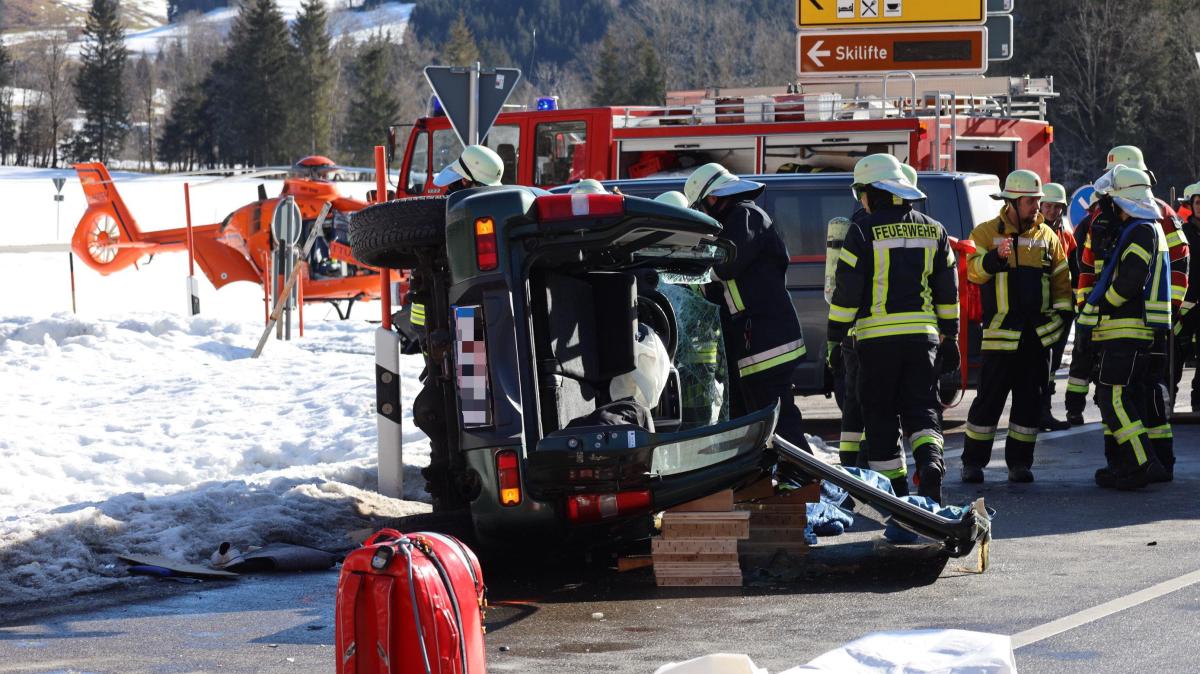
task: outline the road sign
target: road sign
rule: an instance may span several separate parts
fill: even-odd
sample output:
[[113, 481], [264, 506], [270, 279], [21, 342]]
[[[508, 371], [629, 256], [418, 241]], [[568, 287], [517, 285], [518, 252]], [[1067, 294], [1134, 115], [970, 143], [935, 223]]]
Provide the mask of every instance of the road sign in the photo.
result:
[[967, 25], [982, 25], [985, 19], [985, 0], [797, 0], [796, 24], [800, 29], [823, 28], [860, 28], [872, 26]]
[[295, 244], [299, 238], [301, 227], [301, 212], [293, 197], [289, 197], [277, 203], [272, 220], [271, 231], [277, 241], [287, 244]]
[[476, 62], [472, 67], [428, 66], [424, 70], [426, 79], [437, 96], [459, 139], [464, 146], [478, 143], [485, 138], [499, 113], [521, 77], [521, 70], [514, 68], [497, 68], [491, 71], [481, 70]]
[[998, 14], [1012, 14], [1014, 7], [1014, 0], [986, 0], [986, 10], [989, 15]]
[[1013, 54], [1014, 32], [1014, 24], [1013, 15], [988, 15], [986, 26], [988, 33], [988, 62], [995, 62], [1012, 60]]
[[982, 26], [952, 29], [827, 31], [816, 33], [800, 33], [797, 42], [797, 70], [802, 75], [866, 75], [897, 71], [957, 74], [985, 72], [987, 67], [987, 31]]
[[66, 182], [65, 178], [51, 178], [57, 192], [61, 192], [62, 189]]
[[[1095, 188], [1091, 185], [1084, 185], [1076, 190], [1071, 197], [1068, 207], [1068, 216], [1073, 227], [1077, 227], [1086, 217], [1089, 207], [1091, 196], [1095, 193]], [[1079, 240], [1078, 245], [1083, 246], [1084, 242]]]

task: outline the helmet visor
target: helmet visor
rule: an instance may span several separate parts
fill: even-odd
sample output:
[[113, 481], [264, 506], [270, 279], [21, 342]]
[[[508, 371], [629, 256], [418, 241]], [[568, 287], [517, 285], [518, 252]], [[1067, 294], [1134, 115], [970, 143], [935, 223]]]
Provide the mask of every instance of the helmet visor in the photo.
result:
[[460, 160], [456, 159], [445, 167], [433, 178], [433, 184], [439, 187], [445, 187], [467, 177], [462, 170]]
[[893, 194], [907, 201], [911, 201], [925, 199], [926, 195], [920, 190], [906, 181], [898, 180], [881, 180], [870, 184], [873, 186]]
[[735, 179], [724, 184], [709, 191], [707, 196], [723, 197], [752, 192], [758, 192], [765, 189], [765, 185], [752, 181], [740, 179]]
[[1114, 196], [1113, 199], [1118, 206], [1129, 215], [1134, 218], [1153, 220], [1158, 220], [1163, 216], [1158, 205], [1152, 198], [1148, 199], [1132, 199], [1118, 196]]

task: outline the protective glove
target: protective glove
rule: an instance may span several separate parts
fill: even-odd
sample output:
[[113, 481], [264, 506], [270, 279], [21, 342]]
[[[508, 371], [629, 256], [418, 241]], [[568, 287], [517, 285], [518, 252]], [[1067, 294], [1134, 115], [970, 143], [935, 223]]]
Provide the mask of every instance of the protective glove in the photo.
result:
[[827, 341], [826, 361], [827, 365], [832, 369], [836, 371], [840, 371], [843, 365], [843, 359], [842, 346], [840, 342], [832, 341]]
[[956, 338], [952, 337], [947, 337], [938, 345], [937, 356], [940, 362], [940, 374], [946, 374], [959, 370], [961, 362], [958, 343]]

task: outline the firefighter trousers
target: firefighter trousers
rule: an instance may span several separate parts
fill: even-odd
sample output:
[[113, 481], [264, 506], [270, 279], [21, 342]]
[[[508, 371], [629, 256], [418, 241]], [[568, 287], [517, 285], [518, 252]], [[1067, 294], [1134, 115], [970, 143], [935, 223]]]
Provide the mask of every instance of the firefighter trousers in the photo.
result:
[[779, 412], [775, 433], [805, 451], [811, 452], [802, 428], [802, 415], [795, 402], [792, 379], [795, 364], [794, 360], [748, 376], [740, 376], [736, 374], [736, 368], [729, 368], [731, 381], [740, 395], [733, 395], [731, 410], [735, 417], [768, 407], [778, 402]]
[[858, 384], [859, 370], [859, 358], [852, 338], [848, 337], [842, 343], [842, 371], [833, 373], [835, 377], [840, 377], [843, 383], [843, 394], [841, 404], [842, 417], [839, 444], [839, 457], [843, 467], [867, 467], [866, 454], [862, 449], [865, 425], [860, 401]]
[[925, 340], [883, 339], [858, 341], [857, 352], [859, 363], [858, 391], [864, 423], [868, 467], [891, 479], [898, 492], [907, 493], [907, 465], [903, 447], [897, 441], [901, 429], [909, 441], [920, 477], [919, 494], [940, 500], [941, 478], [944, 474], [943, 441], [939, 418], [940, 404], [937, 397], [936, 344]]
[[1143, 403], [1145, 414], [1144, 422], [1156, 457], [1167, 469], [1173, 469], [1175, 457], [1173, 450], [1173, 432], [1169, 420], [1171, 408], [1171, 392], [1169, 384], [1171, 374], [1168, 350], [1168, 335], [1162, 332], [1156, 339], [1147, 357], [1147, 371], [1140, 394]]
[[1106, 456], [1109, 467], [1119, 474], [1132, 473], [1152, 462], [1159, 462], [1148, 429], [1154, 403], [1145, 397], [1152, 378], [1149, 373], [1150, 353], [1146, 346], [1121, 340], [1104, 344], [1098, 348], [1097, 401], [1106, 431]]
[[1069, 370], [1065, 398], [1065, 404], [1068, 414], [1082, 414], [1085, 408], [1093, 373], [1095, 360], [1091, 340], [1079, 339], [1078, 332], [1072, 351], [1072, 360]]
[[968, 413], [968, 420], [962, 458], [963, 465], [982, 468], [990, 462], [997, 425], [1011, 391], [1012, 401], [1005, 451], [1006, 464], [1010, 469], [1031, 468], [1039, 428], [1042, 392], [1049, 375], [1050, 349], [1042, 346], [1036, 334], [1031, 329], [1023, 332], [1016, 351], [984, 351], [977, 395]]
[[1057, 389], [1055, 375], [1061, 365], [1064, 356], [1066, 344], [1070, 337], [1070, 325], [1063, 329], [1059, 339], [1052, 346], [1050, 352], [1050, 362], [1047, 381], [1043, 392], [1042, 409], [1045, 414], [1049, 416], [1052, 406], [1052, 399]]
[[[1197, 347], [1197, 339], [1200, 334], [1200, 307], [1194, 307], [1190, 310], [1185, 312], [1179, 320], [1174, 337], [1175, 353], [1173, 364], [1172, 380], [1175, 390], [1175, 397], [1179, 396], [1178, 388], [1185, 368], [1186, 361], [1194, 357], [1200, 357], [1200, 351]], [[1200, 375], [1200, 369], [1195, 369], [1191, 386], [1190, 403], [1193, 412], [1200, 411]]]

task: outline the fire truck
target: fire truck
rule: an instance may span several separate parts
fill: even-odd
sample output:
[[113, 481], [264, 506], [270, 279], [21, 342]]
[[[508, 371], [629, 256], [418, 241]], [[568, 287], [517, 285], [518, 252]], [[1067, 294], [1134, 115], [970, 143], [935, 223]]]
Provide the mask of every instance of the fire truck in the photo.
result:
[[[558, 109], [553, 99], [539, 99], [538, 109], [502, 111], [483, 142], [504, 160], [503, 183], [551, 187], [591, 178], [603, 180], [687, 175], [695, 167], [714, 160], [738, 174], [850, 171], [859, 157], [885, 151], [923, 171], [979, 172], [1003, 177], [1015, 169], [1031, 169], [1049, 181], [1053, 129], [1046, 121], [1047, 101], [1055, 97], [1052, 79], [996, 77], [919, 78], [911, 73], [896, 73], [876, 79], [827, 81], [774, 88], [716, 89], [671, 92], [665, 105]], [[444, 114], [433, 112], [410, 125], [400, 167], [398, 197], [438, 194], [431, 177], [456, 158], [462, 147]]]

